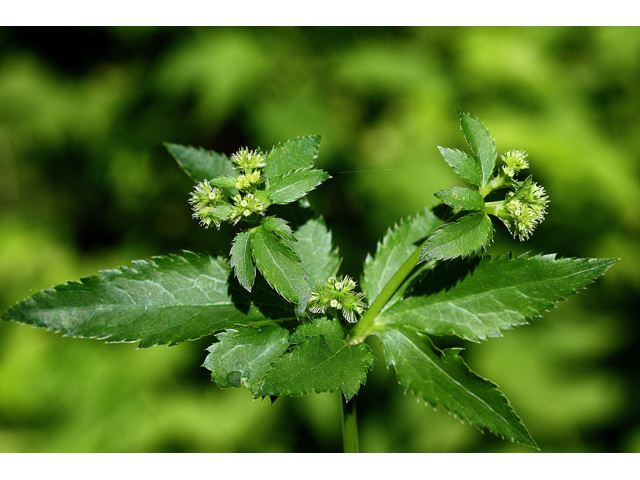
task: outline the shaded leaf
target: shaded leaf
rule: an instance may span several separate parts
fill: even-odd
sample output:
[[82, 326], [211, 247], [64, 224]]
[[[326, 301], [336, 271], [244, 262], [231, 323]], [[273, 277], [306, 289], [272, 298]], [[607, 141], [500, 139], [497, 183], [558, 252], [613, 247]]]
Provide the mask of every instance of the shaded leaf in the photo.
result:
[[253, 229], [248, 229], [239, 233], [234, 239], [230, 253], [231, 259], [230, 263], [239, 282], [246, 290], [250, 292], [255, 281], [256, 269], [251, 253], [250, 242]]
[[478, 161], [464, 152], [456, 149], [442, 147], [438, 147], [445, 160], [460, 177], [466, 181], [476, 186], [481, 186], [483, 178], [482, 173], [482, 168]]
[[296, 230], [295, 235], [297, 242], [287, 243], [296, 253], [300, 259], [306, 272], [311, 286], [325, 281], [330, 277], [337, 274], [341, 261], [337, 250], [332, 247], [332, 235], [322, 218], [312, 218], [305, 223]]
[[427, 336], [408, 326], [398, 325], [383, 332], [381, 338], [387, 365], [394, 367], [398, 381], [405, 392], [409, 391], [434, 407], [439, 404], [455, 416], [468, 421], [480, 429], [486, 429], [503, 438], [537, 449], [537, 446], [520, 419], [496, 385], [472, 372], [459, 355], [459, 349], [438, 350]]
[[532, 256], [526, 254], [515, 258], [506, 255], [493, 259], [489, 258], [461, 260], [457, 263], [435, 268], [423, 282], [428, 285], [440, 284], [440, 290], [419, 296], [410, 296], [381, 313], [377, 321], [387, 325], [409, 325], [428, 333], [436, 335], [455, 335], [467, 340], [478, 341], [501, 335], [501, 330], [528, 323], [527, 319], [537, 316], [586, 286], [605, 273], [616, 261], [608, 259], [556, 259], [554, 255]]
[[269, 199], [272, 204], [286, 204], [294, 201], [302, 197], [322, 183], [327, 180], [331, 176], [322, 170], [310, 168], [306, 168], [290, 171], [284, 174], [269, 178]]
[[300, 343], [296, 346], [292, 347], [291, 351], [275, 361], [259, 387], [254, 392], [255, 396], [288, 395], [296, 396], [311, 393], [330, 392], [341, 390], [347, 402], [358, 392], [360, 385], [365, 383], [368, 369], [372, 368], [374, 359], [369, 347], [365, 344], [350, 346], [345, 343], [343, 334], [337, 320], [320, 319], [311, 324], [304, 324], [304, 332], [292, 335], [292, 338]]
[[212, 179], [221, 176], [226, 176], [235, 177], [236, 173], [229, 158], [226, 155], [203, 149], [171, 143], [165, 142], [164, 145], [183, 170], [193, 181], [197, 183], [207, 179]]
[[493, 227], [490, 218], [483, 212], [479, 212], [465, 215], [456, 222], [446, 224], [442, 226], [431, 236], [421, 252], [420, 261], [435, 260], [443, 260], [468, 256], [487, 246], [492, 240]]
[[492, 137], [481, 122], [467, 113], [459, 112], [462, 132], [469, 146], [478, 159], [480, 164], [482, 175], [482, 186], [486, 185], [492, 177], [497, 158], [497, 151]]
[[244, 324], [265, 319], [247, 297], [233, 301], [228, 292], [229, 266], [227, 260], [185, 252], [183, 256], [154, 257], [149, 260], [132, 262], [134, 266], [105, 271], [101, 275], [82, 279], [78, 282], [70, 282], [39, 293], [14, 306], [3, 315], [3, 319], [42, 327], [71, 336], [100, 339], [110, 342], [140, 342], [140, 348], [163, 344], [174, 344], [208, 335], [237, 324]]
[[256, 227], [251, 235], [250, 244], [253, 258], [258, 269], [270, 285], [281, 295], [290, 302], [297, 304], [296, 308], [299, 313], [303, 312], [309, 300], [310, 290], [304, 270], [300, 261], [295, 252], [268, 230], [262, 227]]
[[483, 210], [485, 206], [484, 199], [478, 190], [462, 187], [452, 187], [452, 188], [441, 191], [433, 195], [445, 204], [453, 208], [457, 208], [463, 210]]
[[290, 171], [304, 168], [311, 167], [318, 154], [320, 140], [320, 136], [308, 136], [294, 139], [284, 144], [278, 145], [274, 147], [267, 157], [264, 172], [269, 180], [279, 175], [282, 175]]
[[203, 366], [211, 371], [212, 380], [223, 388], [245, 386], [250, 389], [257, 385], [271, 368], [271, 363], [287, 351], [289, 347], [289, 332], [278, 325], [269, 325], [258, 329], [240, 326], [217, 335], [218, 342], [209, 347], [209, 354], [206, 358]]

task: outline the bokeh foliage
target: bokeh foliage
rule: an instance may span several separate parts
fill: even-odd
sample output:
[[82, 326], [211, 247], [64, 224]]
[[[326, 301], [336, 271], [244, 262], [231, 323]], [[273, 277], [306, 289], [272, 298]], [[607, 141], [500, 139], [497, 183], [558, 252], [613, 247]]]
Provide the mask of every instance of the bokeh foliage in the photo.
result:
[[[358, 278], [364, 257], [391, 224], [438, 202], [431, 194], [460, 182], [441, 158], [437, 145], [463, 148], [455, 109], [470, 112], [488, 126], [501, 152], [514, 148], [527, 150], [535, 178], [546, 188], [551, 200], [548, 217], [526, 244], [513, 241], [504, 228], [489, 252], [557, 253], [562, 256], [622, 258], [609, 274], [544, 317], [480, 345], [466, 344], [465, 358], [473, 370], [499, 384], [543, 451], [640, 451], [640, 415], [635, 400], [640, 392], [640, 330], [636, 321], [640, 283], [640, 63], [640, 28], [603, 27], [485, 28], [146, 28], [0, 29], [0, 311], [38, 290], [154, 255], [189, 251], [226, 253], [234, 229], [204, 230], [192, 218], [187, 200], [192, 184], [163, 148], [162, 141], [190, 144], [230, 154], [243, 146], [265, 148], [301, 135], [322, 134], [322, 147], [316, 164], [334, 177], [309, 196], [314, 206], [325, 218], [344, 257], [343, 272]], [[279, 399], [273, 404], [252, 400], [245, 390], [219, 390], [201, 366], [211, 339], [137, 351], [135, 347], [68, 338], [4, 322], [0, 324], [0, 451], [337, 451], [341, 449], [339, 401], [333, 394]], [[362, 451], [521, 451], [404, 396], [380, 361], [358, 395]]]

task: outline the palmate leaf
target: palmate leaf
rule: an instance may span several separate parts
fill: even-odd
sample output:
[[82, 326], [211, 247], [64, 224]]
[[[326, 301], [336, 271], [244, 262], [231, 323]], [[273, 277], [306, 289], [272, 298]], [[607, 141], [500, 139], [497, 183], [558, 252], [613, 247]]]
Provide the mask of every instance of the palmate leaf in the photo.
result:
[[456, 417], [466, 420], [480, 429], [486, 428], [495, 434], [510, 440], [534, 448], [538, 448], [520, 419], [496, 385], [472, 372], [459, 355], [459, 349], [438, 350], [432, 343], [429, 337], [406, 325], [396, 325], [385, 330], [381, 336], [386, 362], [395, 369], [398, 381], [405, 392], [410, 391], [434, 407], [440, 404]]
[[331, 176], [322, 170], [310, 168], [303, 168], [290, 171], [280, 175], [269, 177], [269, 199], [271, 203], [278, 204], [285, 204], [290, 203], [302, 197], [325, 181]]
[[221, 176], [234, 177], [238, 174], [234, 169], [230, 160], [226, 155], [203, 149], [171, 143], [165, 143], [163, 144], [179, 165], [192, 180], [197, 183], [207, 179], [212, 179]]
[[337, 320], [330, 320], [322, 318], [311, 323], [301, 325], [289, 340], [294, 344], [290, 351], [274, 362], [271, 368], [260, 384], [253, 392], [256, 396], [290, 395], [295, 396], [311, 393], [331, 392], [340, 390], [348, 402], [358, 391], [361, 384], [365, 383], [368, 370], [373, 367], [374, 357], [366, 344], [351, 346], [346, 343], [344, 333]]
[[409, 296], [383, 312], [377, 321], [385, 325], [407, 325], [433, 335], [453, 335], [475, 342], [502, 335], [500, 330], [527, 323], [527, 319], [537, 316], [586, 286], [605, 273], [617, 260], [605, 259], [576, 259], [572, 258], [556, 259], [554, 255], [534, 256], [524, 255], [513, 258], [509, 255], [491, 258], [461, 260], [449, 265], [440, 265], [428, 273], [423, 283], [429, 289], [422, 293], [419, 287]]
[[440, 227], [429, 239], [423, 248], [420, 257], [420, 262], [431, 260], [444, 260], [468, 256], [486, 247], [492, 241], [493, 228], [490, 217], [483, 212], [466, 214], [456, 222], [448, 223]]
[[311, 167], [318, 154], [320, 139], [318, 135], [297, 138], [286, 143], [274, 147], [267, 157], [264, 172], [269, 180], [279, 175], [282, 175], [294, 170]]
[[482, 175], [481, 186], [485, 186], [492, 178], [497, 158], [497, 151], [492, 137], [480, 121], [466, 113], [459, 112], [462, 133], [471, 149], [476, 156], [480, 164]]
[[[140, 342], [140, 347], [177, 343], [202, 337], [236, 325], [266, 320], [264, 315], [247, 296], [229, 292], [230, 265], [225, 259], [186, 252], [180, 256], [154, 257], [150, 260], [133, 262], [134, 266], [105, 271], [101, 275], [82, 279], [78, 282], [70, 282], [39, 293], [14, 306], [3, 315], [2, 319], [42, 327], [71, 336], [100, 339], [110, 342]], [[272, 316], [282, 312], [282, 307], [269, 300]]]
[[361, 285], [364, 292], [370, 304], [374, 301], [384, 287], [397, 271], [417, 249], [420, 243], [432, 234], [444, 222], [426, 208], [423, 212], [414, 217], [405, 220], [388, 230], [382, 241], [378, 245], [374, 256], [368, 255], [365, 261]]
[[257, 268], [272, 288], [289, 301], [296, 304], [296, 312], [301, 313], [305, 310], [310, 294], [310, 288], [307, 281], [307, 277], [301, 262], [295, 252], [273, 233], [262, 227], [255, 227], [250, 237], [250, 246], [253, 259]]

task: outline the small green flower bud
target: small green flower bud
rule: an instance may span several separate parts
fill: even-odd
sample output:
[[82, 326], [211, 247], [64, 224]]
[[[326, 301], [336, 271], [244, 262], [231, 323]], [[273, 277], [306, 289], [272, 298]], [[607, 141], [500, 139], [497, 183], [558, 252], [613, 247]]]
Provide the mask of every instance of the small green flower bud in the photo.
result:
[[356, 315], [361, 315], [367, 307], [364, 301], [364, 294], [359, 292], [355, 292], [356, 282], [352, 280], [348, 275], [339, 280], [334, 276], [323, 283], [316, 285], [315, 291], [311, 293], [310, 299], [309, 308], [312, 313], [323, 313], [329, 308], [334, 308], [341, 311], [344, 317], [348, 322], [353, 323], [357, 322]]
[[238, 175], [236, 178], [235, 188], [239, 190], [244, 190], [249, 188], [257, 184], [262, 182], [261, 173], [258, 169], [253, 171], [249, 171], [246, 173]]
[[548, 203], [548, 197], [543, 187], [528, 179], [516, 192], [509, 193], [505, 199], [503, 205], [498, 214], [510, 231], [514, 237], [518, 237], [520, 241], [528, 239], [539, 223], [543, 221]]
[[222, 207], [225, 203], [223, 199], [223, 194], [221, 189], [212, 186], [208, 180], [204, 180], [198, 184], [192, 193], [189, 202], [192, 206], [193, 212], [193, 218], [198, 218], [201, 224], [207, 228], [213, 224], [219, 229], [221, 222], [224, 218], [224, 213]]
[[530, 167], [526, 159], [528, 155], [527, 153], [521, 150], [511, 150], [501, 157], [505, 165], [502, 166], [504, 172], [508, 177], [513, 178], [516, 174]]
[[247, 217], [255, 213], [263, 215], [267, 208], [267, 205], [263, 202], [256, 198], [254, 194], [250, 193], [243, 196], [239, 194], [233, 197], [233, 201], [234, 203], [232, 207], [230, 216], [235, 225], [241, 219]]
[[248, 172], [265, 166], [265, 156], [257, 150], [251, 151], [246, 148], [241, 148], [238, 152], [232, 155], [231, 161], [241, 169], [246, 172]]

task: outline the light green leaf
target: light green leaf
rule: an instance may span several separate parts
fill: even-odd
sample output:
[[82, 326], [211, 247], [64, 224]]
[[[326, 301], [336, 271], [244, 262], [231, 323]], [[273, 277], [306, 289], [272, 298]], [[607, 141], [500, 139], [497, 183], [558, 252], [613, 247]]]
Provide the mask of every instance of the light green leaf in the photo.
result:
[[246, 290], [250, 292], [255, 281], [256, 269], [251, 253], [250, 242], [252, 233], [254, 229], [248, 229], [239, 233], [234, 240], [230, 251], [231, 259], [230, 263], [239, 282]]
[[279, 175], [282, 175], [292, 170], [311, 167], [318, 154], [320, 140], [320, 136], [309, 136], [298, 138], [274, 147], [267, 157], [264, 172], [269, 180]]
[[299, 314], [304, 311], [309, 300], [310, 290], [305, 272], [301, 263], [295, 252], [268, 230], [262, 227], [255, 227], [250, 240], [250, 244], [253, 258], [258, 269], [269, 284], [283, 297], [289, 301], [296, 304], [296, 309]]
[[434, 194], [439, 200], [453, 208], [464, 210], [483, 210], [485, 206], [484, 199], [478, 190], [462, 187], [453, 187]]
[[394, 328], [384, 331], [381, 337], [387, 364], [394, 367], [399, 382], [405, 392], [409, 391], [434, 407], [440, 404], [454, 416], [468, 421], [480, 429], [486, 429], [501, 437], [536, 449], [538, 448], [520, 419], [496, 385], [472, 372], [459, 355], [459, 349], [438, 350], [427, 336], [408, 326], [399, 325]]
[[463, 260], [446, 265], [441, 264], [428, 273], [422, 284], [426, 290], [421, 292], [420, 286], [408, 297], [392, 306], [381, 314], [377, 321], [385, 325], [409, 325], [428, 333], [436, 335], [454, 335], [470, 341], [479, 341], [502, 335], [500, 330], [527, 323], [527, 319], [538, 316], [604, 274], [617, 261], [608, 259], [556, 259], [554, 255], [532, 256], [526, 254], [515, 258], [506, 255], [493, 259], [489, 257]]
[[264, 378], [262, 383], [254, 392], [255, 396], [288, 395], [296, 396], [316, 392], [332, 392], [340, 389], [348, 402], [358, 391], [361, 385], [365, 383], [368, 369], [372, 368], [374, 359], [369, 347], [365, 344], [350, 346], [345, 343], [343, 334], [338, 334], [342, 327], [327, 325], [338, 321], [321, 319], [314, 322], [310, 327], [304, 326], [304, 332], [291, 337], [300, 343], [291, 348], [290, 352], [284, 355], [274, 362], [271, 369]]
[[337, 274], [341, 261], [337, 250], [332, 247], [332, 235], [322, 218], [311, 218], [296, 230], [295, 235], [297, 242], [293, 242], [287, 243], [296, 253], [300, 259], [306, 272], [311, 286], [325, 281], [332, 276]]
[[375, 256], [367, 255], [365, 262], [361, 285], [370, 305], [374, 301], [384, 287], [397, 271], [416, 250], [423, 241], [432, 234], [444, 222], [426, 208], [424, 211], [413, 218], [406, 219], [387, 231], [382, 241], [378, 243]]
[[192, 180], [197, 183], [207, 179], [211, 179], [221, 176], [228, 176], [235, 177], [236, 173], [229, 158], [225, 155], [199, 148], [164, 142], [164, 145], [179, 165]]
[[296, 242], [296, 239], [291, 229], [286, 221], [278, 217], [274, 216], [263, 218], [262, 225], [267, 230], [271, 231], [283, 239], [288, 240], [292, 242]]
[[482, 168], [478, 161], [464, 152], [456, 149], [438, 147], [445, 160], [460, 177], [466, 181], [476, 186], [481, 186], [483, 178], [482, 173]]
[[133, 262], [134, 266], [105, 271], [101, 275], [82, 279], [78, 282], [70, 282], [39, 293], [14, 306], [3, 315], [2, 319], [42, 327], [71, 336], [100, 339], [110, 342], [140, 342], [140, 348], [163, 344], [174, 344], [211, 334], [234, 325], [266, 320], [248, 297], [229, 293], [230, 267], [227, 260], [185, 252], [183, 256], [154, 257], [150, 260]]
[[288, 331], [278, 325], [268, 325], [259, 329], [239, 326], [217, 335], [218, 342], [209, 347], [209, 354], [206, 358], [203, 366], [211, 371], [212, 380], [222, 388], [245, 386], [250, 389], [254, 388], [271, 368], [271, 363], [287, 351], [290, 345]]
[[231, 177], [225, 176], [219, 176], [209, 180], [209, 183], [213, 186], [223, 188], [235, 188], [236, 179]]
[[462, 132], [469, 146], [478, 159], [481, 167], [482, 177], [481, 186], [485, 186], [492, 178], [497, 158], [497, 151], [492, 137], [480, 121], [466, 113], [458, 112], [460, 117], [461, 127]]
[[322, 170], [310, 168], [302, 168], [304, 169], [293, 170], [281, 175], [270, 177], [269, 182], [269, 196], [270, 203], [277, 204], [285, 204], [290, 203], [302, 197], [322, 183], [327, 180], [331, 176]]
[[492, 240], [493, 227], [490, 218], [483, 212], [479, 212], [465, 215], [456, 222], [443, 225], [431, 236], [421, 252], [420, 262], [431, 260], [443, 260], [468, 256], [487, 246]]

